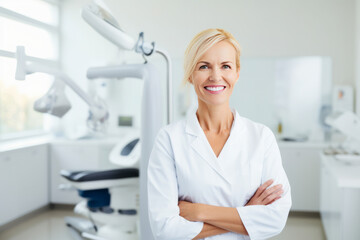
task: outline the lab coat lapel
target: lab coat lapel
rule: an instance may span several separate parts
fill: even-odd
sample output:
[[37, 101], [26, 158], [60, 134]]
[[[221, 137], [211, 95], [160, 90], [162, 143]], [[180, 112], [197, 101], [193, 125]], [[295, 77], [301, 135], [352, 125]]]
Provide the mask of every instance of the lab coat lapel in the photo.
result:
[[193, 149], [197, 152], [202, 160], [206, 161], [209, 166], [216, 172], [226, 181], [230, 183], [226, 177], [210, 145], [207, 140], [206, 136], [201, 127], [197, 119], [196, 112], [196, 110], [192, 112], [187, 116], [186, 131], [186, 133], [192, 135], [194, 138], [190, 144]]
[[225, 176], [228, 180], [228, 182], [234, 183], [234, 179], [236, 179], [239, 173], [240, 169], [244, 167], [243, 162], [245, 159], [241, 156], [243, 151], [243, 147], [245, 139], [246, 138], [243, 131], [245, 127], [240, 116], [235, 109], [233, 110], [234, 116], [234, 122], [231, 130], [230, 135], [219, 156], [219, 163], [222, 169], [226, 174]]
[[230, 134], [219, 156], [219, 158], [223, 159], [226, 158], [234, 158], [234, 156], [240, 154], [238, 153], [242, 151], [240, 147], [244, 138], [244, 136], [241, 137], [241, 133], [244, 129], [244, 124], [241, 123], [241, 119], [239, 114], [233, 108], [234, 120]]

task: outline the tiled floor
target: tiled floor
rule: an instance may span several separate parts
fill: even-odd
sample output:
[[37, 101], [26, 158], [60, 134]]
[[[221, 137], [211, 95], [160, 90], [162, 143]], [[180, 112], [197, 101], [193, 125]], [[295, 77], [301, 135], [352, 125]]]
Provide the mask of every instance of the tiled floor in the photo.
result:
[[[64, 223], [64, 216], [76, 216], [71, 210], [53, 209], [38, 214], [30, 219], [20, 223], [10, 228], [0, 232], [0, 240], [63, 240], [72, 239]], [[325, 240], [325, 238], [322, 227], [321, 220], [316, 217], [312, 217], [290, 216], [286, 226], [282, 233], [271, 239], [276, 240], [296, 240], [298, 239]]]
[[37, 215], [28, 220], [27, 220], [1, 232], [0, 233], [0, 240], [60, 240], [64, 240], [71, 239], [69, 234], [68, 234], [66, 225], [64, 223], [64, 216], [75, 216], [71, 210], [48, 210]]

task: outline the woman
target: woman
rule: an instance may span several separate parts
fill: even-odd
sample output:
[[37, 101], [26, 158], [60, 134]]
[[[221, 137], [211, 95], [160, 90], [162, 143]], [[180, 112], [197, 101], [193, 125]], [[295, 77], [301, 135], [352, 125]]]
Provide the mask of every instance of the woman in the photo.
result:
[[290, 188], [288, 180], [282, 166], [280, 153], [274, 136], [270, 129], [263, 125], [242, 117], [229, 107], [229, 99], [239, 77], [240, 65], [240, 46], [231, 34], [221, 29], [208, 29], [195, 36], [186, 50], [184, 67], [185, 71], [184, 80], [192, 84], [198, 97], [198, 109], [188, 115], [185, 119], [164, 127], [159, 131], [150, 157], [148, 171], [148, 195], [150, 224], [155, 238], [167, 240], [174, 239], [265, 239], [280, 233], [285, 225], [291, 204]]

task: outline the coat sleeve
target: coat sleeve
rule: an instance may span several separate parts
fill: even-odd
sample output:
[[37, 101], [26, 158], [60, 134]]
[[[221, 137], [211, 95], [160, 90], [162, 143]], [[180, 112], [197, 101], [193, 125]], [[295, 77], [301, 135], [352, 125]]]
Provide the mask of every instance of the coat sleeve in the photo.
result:
[[148, 200], [149, 218], [152, 231], [155, 238], [160, 240], [179, 239], [192, 239], [200, 233], [203, 227], [203, 222], [192, 222], [187, 220], [179, 215], [178, 198], [178, 186], [173, 152], [169, 136], [165, 129], [161, 129], [157, 136], [150, 156], [148, 168]]
[[237, 207], [238, 212], [251, 239], [267, 239], [280, 233], [283, 229], [286, 223], [292, 202], [291, 199], [291, 189], [285, 172], [283, 168], [280, 152], [274, 136], [270, 129], [264, 126], [264, 146], [265, 152], [263, 163], [261, 184], [272, 178], [274, 181], [273, 185], [282, 184], [284, 192], [280, 198], [271, 204], [267, 205], [256, 205]]

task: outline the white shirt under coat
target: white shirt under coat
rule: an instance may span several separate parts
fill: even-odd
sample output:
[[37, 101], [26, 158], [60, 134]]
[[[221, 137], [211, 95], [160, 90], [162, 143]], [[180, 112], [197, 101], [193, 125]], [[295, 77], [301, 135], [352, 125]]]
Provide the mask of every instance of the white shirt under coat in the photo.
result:
[[[260, 239], [267, 239], [281, 232], [285, 225], [291, 205], [290, 185], [282, 165], [281, 157], [276, 140], [271, 130], [264, 125], [252, 121], [239, 115], [237, 111], [233, 110], [234, 119], [230, 134], [219, 156], [215, 155], [196, 117], [196, 110], [190, 113], [187, 118], [166, 126], [161, 129], [157, 135], [149, 161], [148, 172], [148, 206], [150, 223], [155, 239], [162, 240], [179, 240], [192, 239], [200, 233], [203, 227], [203, 222], [195, 222], [189, 221], [179, 215], [178, 200], [184, 200], [195, 203], [200, 203], [218, 206], [236, 208], [250, 236], [230, 232], [206, 238], [211, 240]], [[273, 185], [282, 183], [284, 192], [280, 199], [269, 205], [262, 205], [244, 206], [254, 194], [259, 186], [270, 179], [274, 179]]]

